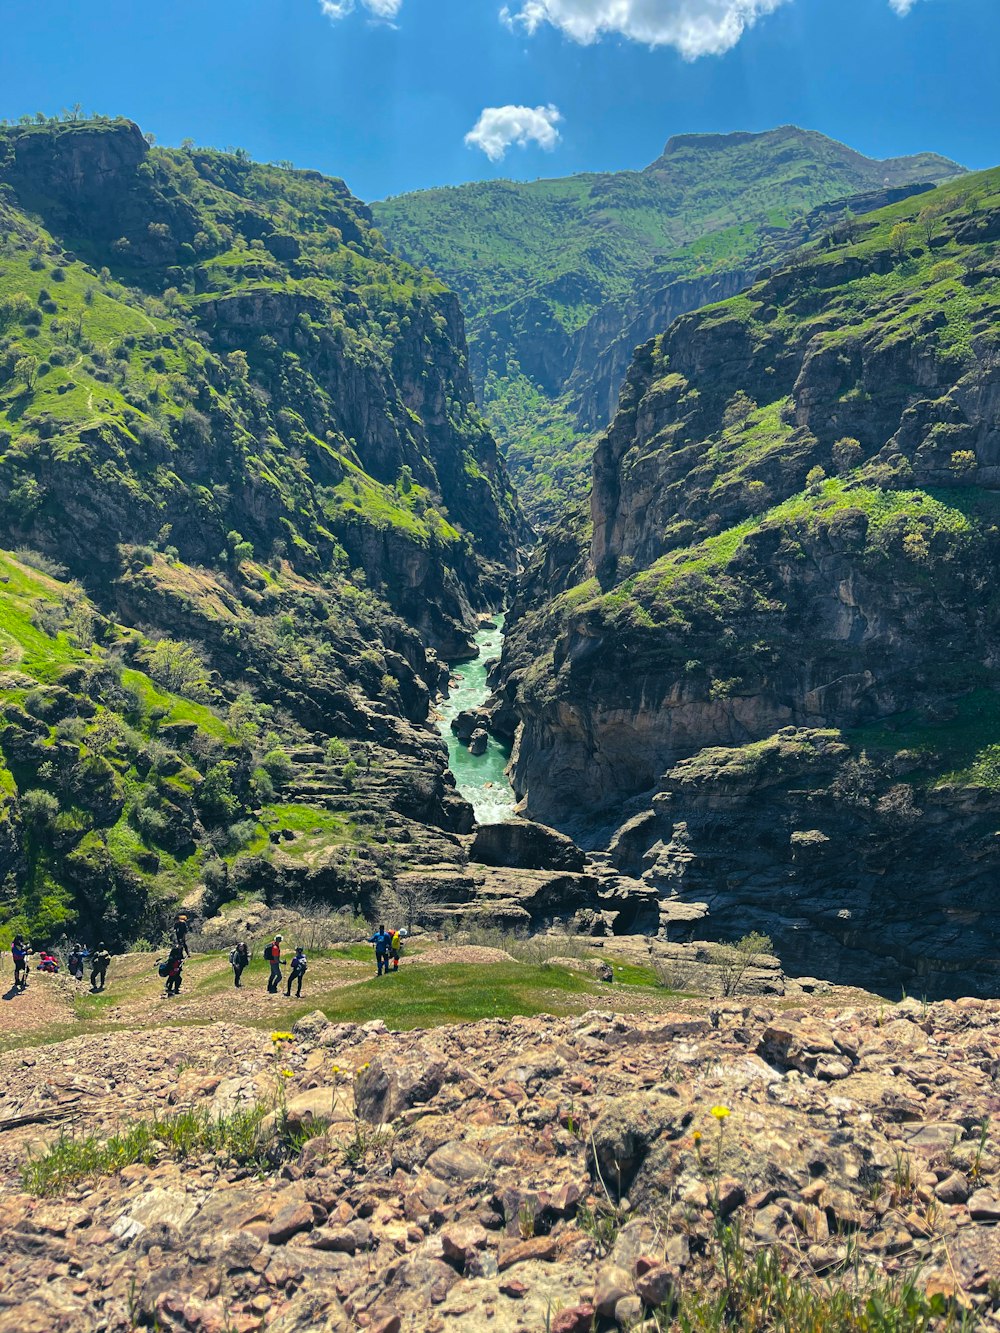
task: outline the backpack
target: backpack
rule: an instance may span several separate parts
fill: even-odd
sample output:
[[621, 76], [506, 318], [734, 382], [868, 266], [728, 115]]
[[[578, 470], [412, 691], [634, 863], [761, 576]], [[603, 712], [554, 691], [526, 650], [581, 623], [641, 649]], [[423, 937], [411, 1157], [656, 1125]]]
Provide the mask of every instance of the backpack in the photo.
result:
[[300, 974], [304, 974], [307, 969], [307, 960], [303, 957], [293, 957], [292, 962], [292, 970]]
[[265, 947], [263, 955], [264, 959], [269, 962], [273, 962], [275, 954], [275, 947], [272, 942]]
[[167, 978], [170, 974], [170, 966], [168, 962], [164, 961], [159, 963], [157, 969], [158, 975], [162, 978]]
[[231, 966], [235, 967], [238, 965], [239, 959], [238, 951], [236, 947], [234, 947], [229, 956], [229, 961]]

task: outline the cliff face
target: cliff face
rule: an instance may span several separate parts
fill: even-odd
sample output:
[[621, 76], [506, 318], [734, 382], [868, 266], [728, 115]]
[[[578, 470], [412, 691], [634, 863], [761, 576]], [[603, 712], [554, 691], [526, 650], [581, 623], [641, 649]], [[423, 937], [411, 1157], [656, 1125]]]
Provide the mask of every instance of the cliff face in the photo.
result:
[[[980, 865], [995, 797], [943, 799], [939, 783], [992, 794], [997, 726], [996, 488], [1000, 441], [997, 318], [1000, 290], [993, 247], [1000, 230], [997, 172], [873, 214], [840, 243], [831, 240], [732, 300], [684, 317], [637, 353], [617, 416], [595, 452], [587, 556], [564, 532], [543, 555], [514, 614], [498, 699], [523, 719], [512, 771], [528, 812], [605, 840], [622, 815], [651, 809], [649, 791], [673, 792], [678, 763], [702, 753], [709, 773], [715, 746], [739, 752], [784, 729], [840, 728], [852, 754], [817, 783], [806, 814], [794, 792], [766, 816], [759, 793], [749, 790], [734, 817], [717, 823], [697, 812], [679, 857], [714, 905], [770, 817], [779, 827], [780, 856], [766, 841], [762, 885], [791, 880], [825, 921], [856, 894], [862, 928], [903, 969], [946, 971], [954, 923], [939, 912], [925, 939], [892, 948], [870, 888], [873, 874], [905, 918], [916, 849], [950, 825], [962, 851], [927, 872], [940, 905], [957, 893], [972, 922], [989, 909]], [[913, 828], [876, 872], [866, 867], [836, 814], [838, 782], [867, 746], [878, 773], [869, 808], [903, 799], [919, 812]], [[676, 844], [690, 799], [685, 793], [677, 815], [664, 795], [645, 844]], [[830, 858], [804, 866], [788, 839], [815, 827], [834, 845]], [[792, 941], [796, 909], [780, 894], [781, 942]], [[746, 896], [732, 900], [709, 931], [731, 930]], [[958, 950], [978, 958], [972, 923]]]

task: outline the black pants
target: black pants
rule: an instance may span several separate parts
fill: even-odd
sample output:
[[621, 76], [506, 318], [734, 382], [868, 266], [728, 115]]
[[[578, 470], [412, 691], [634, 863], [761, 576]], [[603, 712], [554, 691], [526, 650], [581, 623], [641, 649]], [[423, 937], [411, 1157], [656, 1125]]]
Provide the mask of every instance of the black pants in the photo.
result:
[[384, 972], [388, 974], [389, 968], [389, 955], [386, 953], [376, 953], [377, 973], [380, 977]]
[[233, 965], [234, 969], [234, 984], [238, 989], [241, 985], [240, 979], [245, 966], [245, 964], [239, 964], [237, 965]]
[[90, 983], [93, 990], [103, 990], [105, 985], [106, 969], [94, 969], [91, 973]]
[[293, 971], [289, 975], [287, 984], [286, 995], [290, 997], [293, 982], [297, 981], [296, 997], [301, 996], [301, 992], [302, 982], [304, 974]]
[[14, 964], [14, 983], [15, 987], [24, 987], [27, 983], [27, 966], [26, 962], [20, 962]]
[[182, 979], [182, 975], [179, 971], [167, 979], [166, 990], [167, 995], [174, 995], [179, 994]]
[[271, 962], [271, 970], [267, 990], [272, 993], [277, 993], [281, 983], [282, 977], [280, 963], [276, 962]]
[[190, 950], [188, 946], [186, 934], [182, 935], [177, 935], [177, 943], [178, 945], [186, 956], [190, 956]]

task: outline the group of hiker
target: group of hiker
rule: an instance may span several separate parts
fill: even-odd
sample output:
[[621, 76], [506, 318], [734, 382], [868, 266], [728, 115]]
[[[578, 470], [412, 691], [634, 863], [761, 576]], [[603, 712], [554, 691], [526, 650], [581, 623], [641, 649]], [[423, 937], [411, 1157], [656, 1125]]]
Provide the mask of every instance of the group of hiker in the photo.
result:
[[[172, 929], [174, 942], [165, 958], [157, 963], [157, 973], [165, 981], [164, 998], [180, 994], [184, 961], [191, 953], [188, 941], [190, 923], [186, 914], [177, 914]], [[67, 951], [66, 969], [75, 980], [82, 980], [89, 961], [91, 989], [96, 992], [103, 991], [111, 955], [102, 941], [93, 952], [76, 943]], [[381, 923], [368, 941], [374, 948], [378, 978], [398, 970], [408, 933], [406, 929], [389, 930]], [[27, 985], [29, 956], [35, 953], [37, 970], [52, 974], [61, 972], [61, 964], [55, 955], [45, 950], [34, 951], [20, 934], [12, 940], [11, 952], [14, 966], [14, 989], [23, 991]], [[268, 993], [279, 994], [283, 978], [282, 934], [276, 934], [263, 950], [263, 960], [269, 964]], [[296, 998], [301, 997], [302, 985], [308, 966], [304, 948], [298, 946], [290, 958], [285, 995], [291, 999], [293, 984]], [[251, 961], [247, 943], [241, 941], [234, 946], [229, 955], [236, 989], [242, 987], [241, 977]]]
[[404, 948], [408, 933], [405, 928], [391, 931], [387, 930], [384, 924], [380, 924], [367, 942], [374, 945], [378, 977], [389, 974], [391, 961], [393, 971], [398, 971], [400, 958]]
[[[75, 981], [83, 981], [88, 964], [90, 971], [90, 982], [92, 991], [103, 991], [111, 956], [102, 940], [92, 952], [79, 942], [66, 949], [66, 971]], [[28, 985], [29, 957], [35, 957], [35, 970], [50, 975], [58, 975], [62, 970], [62, 966], [56, 954], [47, 949], [33, 949], [30, 943], [19, 934], [14, 936], [11, 945], [15, 991], [24, 991]]]

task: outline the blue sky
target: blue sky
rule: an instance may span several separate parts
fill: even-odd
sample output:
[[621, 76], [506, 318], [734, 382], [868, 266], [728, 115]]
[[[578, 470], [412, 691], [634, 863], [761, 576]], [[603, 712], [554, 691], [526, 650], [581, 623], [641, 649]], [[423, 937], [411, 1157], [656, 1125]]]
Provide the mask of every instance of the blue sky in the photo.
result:
[[[0, 46], [0, 117], [72, 106], [130, 116], [162, 142], [244, 146], [255, 158], [288, 160], [344, 177], [362, 199], [492, 176], [526, 177], [644, 166], [672, 133], [769, 128], [789, 121], [830, 134], [875, 157], [932, 149], [978, 168], [1000, 163], [1000, 0], [510, 0], [505, 23], [500, 0], [177, 0], [165, 5], [134, 0], [4, 0], [3, 42]], [[464, 141], [486, 108], [496, 109], [481, 140], [496, 153], [512, 129], [539, 133], [551, 146], [512, 146], [496, 161]], [[720, 52], [690, 59], [701, 48]]]

